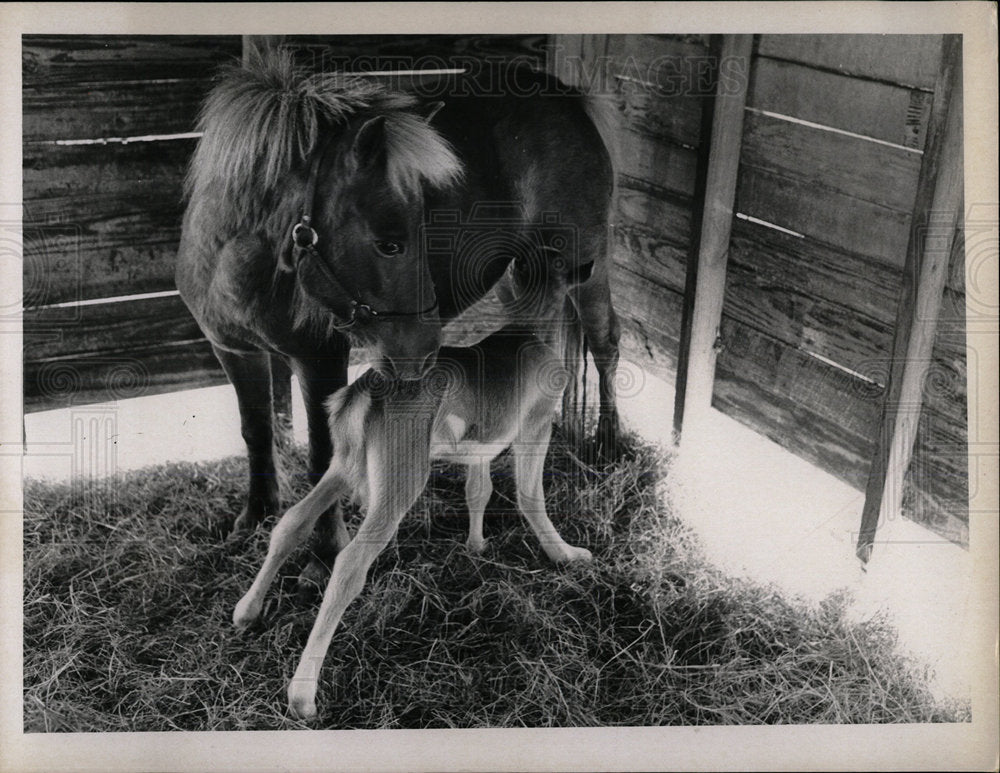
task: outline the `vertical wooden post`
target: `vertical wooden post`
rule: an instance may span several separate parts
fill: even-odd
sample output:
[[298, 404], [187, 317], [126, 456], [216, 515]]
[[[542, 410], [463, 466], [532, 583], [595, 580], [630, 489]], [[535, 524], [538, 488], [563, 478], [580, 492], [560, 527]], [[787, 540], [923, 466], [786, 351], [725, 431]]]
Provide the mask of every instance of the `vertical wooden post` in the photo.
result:
[[717, 34], [710, 37], [709, 54], [711, 62], [710, 82], [713, 94], [702, 98], [699, 141], [691, 222], [691, 236], [686, 262], [685, 285], [682, 303], [682, 316], [679, 340], [673, 424], [674, 442], [680, 441], [686, 396], [686, 384], [688, 372], [694, 304], [698, 280], [698, 262], [709, 164], [711, 160], [711, 137], [719, 74], [719, 60], [723, 36]]
[[945, 36], [940, 74], [937, 80], [903, 274], [903, 286], [898, 304], [892, 354], [883, 400], [878, 440], [868, 480], [857, 549], [857, 556], [865, 563], [870, 560], [879, 519], [893, 513], [901, 504], [904, 477], [910, 462], [922, 406], [923, 384], [931, 357], [953, 238], [960, 213], [963, 190], [962, 96], [961, 91], [961, 37], [956, 35]]
[[[677, 441], [685, 424], [690, 432], [692, 421], [710, 410], [717, 354], [716, 343], [722, 314], [728, 253], [741, 149], [753, 35], [724, 35], [719, 49], [718, 69], [720, 73], [713, 107], [700, 229], [694, 236], [697, 240], [697, 260], [689, 263], [689, 271], [695, 270], [691, 281], [686, 281], [684, 315], [682, 322], [682, 345], [686, 337], [689, 344], [679, 352], [678, 376], [675, 400], [674, 426]], [[732, 79], [734, 62], [743, 62], [744, 79], [736, 85]], [[721, 77], [724, 72], [730, 73], [730, 78]]]

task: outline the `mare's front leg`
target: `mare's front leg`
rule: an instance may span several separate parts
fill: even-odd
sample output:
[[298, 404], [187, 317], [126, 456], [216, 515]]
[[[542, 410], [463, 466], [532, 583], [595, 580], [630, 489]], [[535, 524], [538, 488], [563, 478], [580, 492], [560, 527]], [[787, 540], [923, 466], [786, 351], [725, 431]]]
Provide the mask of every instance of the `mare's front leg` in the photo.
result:
[[316, 619], [294, 675], [288, 686], [289, 709], [294, 716], [310, 720], [316, 716], [316, 697], [319, 673], [335, 631], [346, 608], [361, 592], [370, 566], [396, 532], [402, 518], [413, 505], [426, 484], [430, 470], [428, 449], [430, 421], [425, 417], [402, 416], [400, 422], [376, 430], [376, 437], [368, 439], [367, 470], [369, 493], [368, 512], [353, 541], [339, 552]]
[[277, 512], [279, 508], [279, 489], [274, 460], [271, 387], [268, 355], [262, 352], [239, 353], [215, 347], [215, 353], [236, 392], [240, 415], [242, 436], [247, 446], [249, 467], [249, 489], [246, 503], [241, 514], [237, 517], [233, 526], [234, 533], [254, 528], [266, 517]]
[[[308, 423], [309, 447], [309, 479], [314, 485], [325, 474], [332, 458], [333, 447], [326, 404], [328, 397], [347, 384], [347, 369], [350, 347], [345, 340], [341, 345], [332, 347], [324, 357], [293, 359], [292, 366], [299, 379]], [[300, 587], [323, 587], [323, 583], [338, 551], [344, 549], [351, 540], [345, 525], [340, 502], [331, 502], [329, 512], [318, 520], [316, 533], [311, 546], [313, 557], [301, 573], [299, 580]]]

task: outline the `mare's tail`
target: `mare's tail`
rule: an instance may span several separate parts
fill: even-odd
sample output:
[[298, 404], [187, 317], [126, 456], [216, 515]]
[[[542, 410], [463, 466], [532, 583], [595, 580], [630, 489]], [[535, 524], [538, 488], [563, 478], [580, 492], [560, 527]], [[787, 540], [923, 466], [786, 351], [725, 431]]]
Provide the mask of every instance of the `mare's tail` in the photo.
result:
[[586, 433], [588, 405], [587, 384], [587, 346], [580, 315], [574, 303], [567, 297], [565, 301], [563, 313], [563, 350], [564, 366], [568, 374], [568, 381], [563, 396], [561, 414], [561, 425], [566, 442], [572, 447], [579, 447]]
[[[569, 380], [563, 398], [561, 422], [567, 442], [579, 446], [585, 436], [589, 413], [593, 413], [600, 401], [588, 393], [587, 373], [588, 355], [588, 346], [577, 304], [567, 298], [564, 311], [564, 364], [569, 374]], [[608, 215], [606, 248], [603, 255], [597, 257], [597, 261], [610, 261], [614, 241], [613, 228], [613, 205], [617, 183], [618, 151], [616, 140], [618, 120], [618, 114], [612, 96], [604, 94], [585, 94], [581, 97], [583, 110], [598, 133], [610, 160], [611, 172], [611, 185]], [[601, 270], [595, 269], [593, 281], [608, 281], [610, 263]]]

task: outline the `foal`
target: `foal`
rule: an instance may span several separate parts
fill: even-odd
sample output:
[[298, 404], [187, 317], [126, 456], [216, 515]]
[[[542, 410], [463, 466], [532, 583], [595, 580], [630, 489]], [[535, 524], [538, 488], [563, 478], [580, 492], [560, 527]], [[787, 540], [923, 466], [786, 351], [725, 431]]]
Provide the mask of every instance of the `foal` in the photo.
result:
[[566, 382], [561, 343], [564, 301], [569, 288], [588, 279], [592, 264], [569, 270], [560, 257], [554, 260], [519, 258], [509, 266], [505, 294], [509, 312], [520, 318], [472, 347], [442, 347], [436, 369], [422, 382], [388, 381], [374, 368], [333, 395], [328, 402], [331, 430], [338, 440], [329, 469], [308, 495], [285, 513], [273, 531], [267, 556], [250, 589], [236, 606], [232, 621], [241, 629], [259, 617], [265, 592], [288, 555], [309, 535], [321, 514], [341, 497], [349, 494], [367, 505], [367, 513], [354, 539], [338, 555], [315, 623], [288, 690], [290, 711], [300, 718], [315, 718], [318, 672], [345, 608], [361, 591], [370, 565], [396, 532], [400, 522], [425, 487], [432, 459], [443, 459], [467, 465], [466, 497], [470, 520], [467, 548], [478, 553], [484, 548], [483, 513], [492, 491], [489, 462], [509, 446], [513, 450], [518, 509], [526, 518], [549, 558], [556, 562], [589, 561], [590, 551], [567, 544], [556, 531], [546, 512], [541, 474], [552, 431], [552, 420]]

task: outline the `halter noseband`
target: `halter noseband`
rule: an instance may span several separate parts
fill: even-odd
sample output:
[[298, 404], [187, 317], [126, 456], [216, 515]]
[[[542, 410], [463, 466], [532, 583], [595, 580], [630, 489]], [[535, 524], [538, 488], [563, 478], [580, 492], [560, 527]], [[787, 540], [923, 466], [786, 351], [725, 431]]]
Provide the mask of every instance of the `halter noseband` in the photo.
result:
[[363, 302], [336, 273], [333, 268], [319, 254], [316, 247], [319, 241], [318, 233], [312, 226], [312, 214], [314, 207], [318, 179], [323, 158], [332, 141], [328, 140], [320, 149], [314, 157], [305, 191], [304, 202], [304, 211], [298, 223], [291, 229], [292, 259], [290, 262], [283, 251], [279, 257], [279, 268], [286, 272], [293, 272], [304, 258], [311, 258], [322, 274], [340, 288], [350, 301], [350, 313], [345, 322], [333, 326], [340, 330], [351, 328], [358, 322], [378, 321], [390, 318], [420, 316], [431, 312], [438, 308], [438, 299], [425, 309], [411, 312], [376, 310], [371, 304]]

